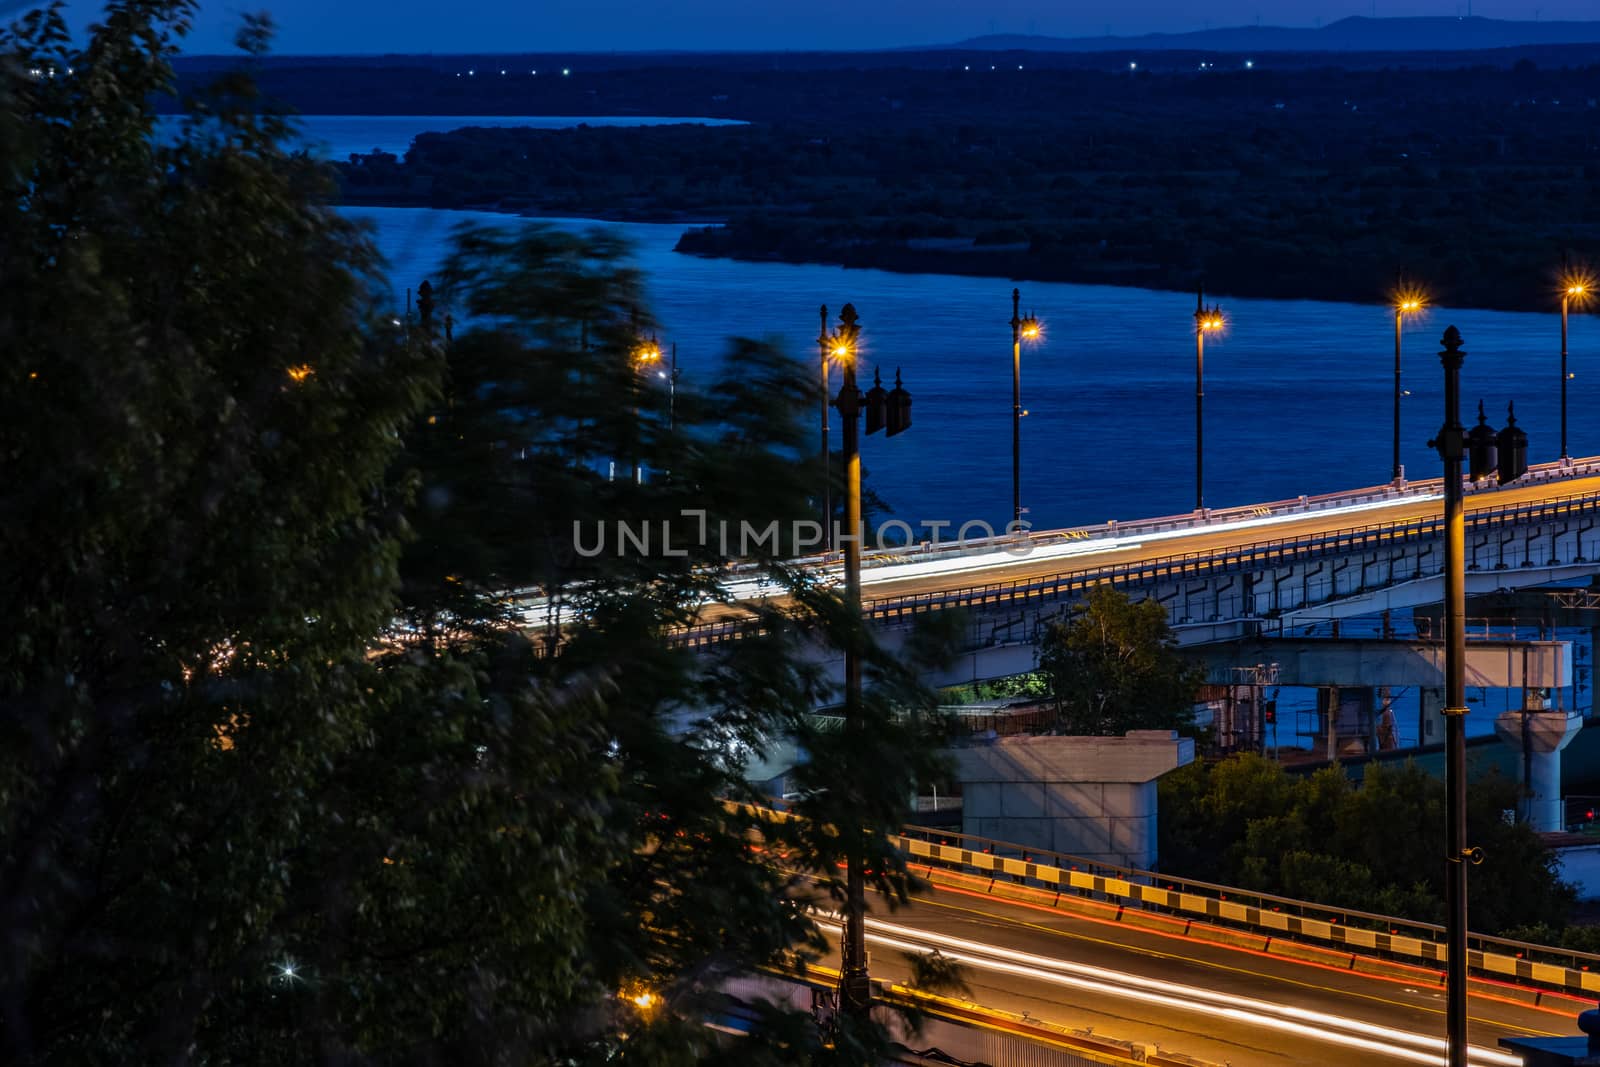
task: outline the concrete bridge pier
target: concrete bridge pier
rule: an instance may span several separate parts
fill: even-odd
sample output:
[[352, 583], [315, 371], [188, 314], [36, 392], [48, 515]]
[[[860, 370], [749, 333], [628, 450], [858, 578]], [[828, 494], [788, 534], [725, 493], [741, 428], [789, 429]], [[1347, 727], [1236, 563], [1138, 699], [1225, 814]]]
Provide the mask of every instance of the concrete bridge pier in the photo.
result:
[[1526, 799], [1525, 818], [1537, 832], [1555, 832], [1564, 829], [1561, 790], [1561, 752], [1583, 726], [1582, 715], [1574, 711], [1544, 709], [1545, 700], [1533, 690], [1526, 690], [1523, 709], [1504, 712], [1496, 720], [1496, 732], [1500, 739], [1522, 755], [1522, 780]]

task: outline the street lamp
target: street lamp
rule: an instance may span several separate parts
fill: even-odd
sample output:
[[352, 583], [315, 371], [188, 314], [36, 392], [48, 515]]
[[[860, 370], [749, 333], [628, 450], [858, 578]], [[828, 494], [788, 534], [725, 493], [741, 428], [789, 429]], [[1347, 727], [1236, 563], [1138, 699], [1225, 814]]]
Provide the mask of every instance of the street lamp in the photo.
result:
[[1023, 512], [1020, 496], [1020, 420], [1026, 413], [1021, 406], [1020, 385], [1020, 359], [1022, 340], [1034, 341], [1040, 338], [1042, 330], [1038, 319], [1031, 313], [1025, 317], [1020, 316], [1020, 289], [1013, 288], [1013, 313], [1010, 323], [1012, 330], [1013, 413], [1013, 529], [1020, 532]]
[[1451, 1067], [1467, 1067], [1467, 863], [1482, 863], [1482, 850], [1466, 846], [1465, 699], [1465, 582], [1462, 459], [1470, 456], [1469, 478], [1476, 481], [1496, 472], [1501, 485], [1513, 481], [1526, 471], [1527, 435], [1516, 426], [1513, 412], [1506, 428], [1496, 434], [1479, 408], [1479, 425], [1469, 433], [1463, 430], [1459, 417], [1460, 371], [1465, 356], [1459, 331], [1452, 325], [1443, 334], [1440, 358], [1445, 374], [1445, 421], [1436, 438], [1428, 444], [1438, 451], [1444, 463], [1446, 666], [1445, 685], [1447, 817], [1446, 896], [1447, 1064]]
[[1194, 313], [1196, 346], [1196, 511], [1204, 511], [1203, 492], [1203, 371], [1204, 341], [1206, 333], [1221, 330], [1227, 322], [1218, 306], [1204, 307], [1203, 288], [1197, 289], [1197, 305]]
[[1418, 288], [1398, 283], [1393, 294], [1394, 310], [1394, 329], [1393, 450], [1392, 479], [1398, 485], [1404, 476], [1401, 461], [1401, 436], [1402, 324], [1405, 316], [1420, 313], [1426, 306], [1426, 294]]
[[[861, 327], [852, 303], [841, 308], [839, 326], [831, 336], [823, 330], [823, 351], [841, 366], [842, 386], [833, 402], [843, 421], [843, 444], [846, 532], [842, 533], [846, 600], [853, 622], [861, 614], [860, 557], [862, 539], [860, 467], [858, 421], [864, 410], [868, 435], [883, 429], [891, 437], [910, 427], [911, 398], [897, 375], [894, 390], [886, 391], [877, 375], [874, 386], [863, 396], [857, 387], [856, 372]], [[845, 934], [841, 953], [840, 998], [843, 1011], [862, 1018], [870, 1010], [871, 988], [865, 944], [863, 859], [858, 835], [847, 848]], [[845, 638], [845, 733], [849, 738], [861, 728], [862, 672], [859, 626], [852, 626]]]
[[825, 304], [820, 307], [820, 329], [818, 339], [821, 394], [820, 427], [820, 459], [822, 479], [821, 510], [824, 551], [831, 551], [833, 544], [832, 533], [833, 521], [831, 487], [831, 457], [829, 449], [829, 412], [831, 404], [829, 373], [829, 362], [835, 342], [830, 336], [828, 325], [828, 310]]
[[1590, 281], [1585, 275], [1574, 272], [1570, 269], [1565, 270], [1562, 280], [1561, 322], [1560, 456], [1563, 464], [1569, 464], [1568, 437], [1567, 400], [1569, 375], [1568, 368], [1568, 320], [1569, 306], [1574, 303], [1582, 304], [1586, 302], [1592, 288]]
[[[662, 350], [653, 333], [647, 338], [640, 335], [631, 355], [633, 367], [641, 375], [657, 372], [658, 367], [662, 360]], [[635, 484], [643, 484], [643, 469], [636, 458], [632, 465]], [[634, 423], [636, 428], [639, 420], [639, 407], [636, 399], [633, 410]]]

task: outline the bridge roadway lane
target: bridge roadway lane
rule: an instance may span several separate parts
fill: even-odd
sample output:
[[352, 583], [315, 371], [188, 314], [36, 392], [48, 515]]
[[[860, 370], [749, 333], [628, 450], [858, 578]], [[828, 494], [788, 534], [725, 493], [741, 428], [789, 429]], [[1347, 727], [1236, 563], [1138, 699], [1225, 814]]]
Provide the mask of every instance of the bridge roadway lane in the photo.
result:
[[[1128, 534], [1049, 546], [1026, 556], [1013, 556], [1000, 551], [925, 562], [881, 565], [863, 570], [863, 598], [869, 601], [924, 596], [991, 583], [1052, 578], [1086, 570], [1189, 553], [1215, 553], [1262, 541], [1307, 538], [1347, 529], [1439, 517], [1442, 513], [1442, 498], [1432, 494], [1299, 514], [1265, 517], [1169, 531]], [[1600, 477], [1590, 476], [1475, 493], [1464, 497], [1468, 517], [1475, 511], [1543, 501], [1555, 497], [1600, 494]], [[701, 623], [724, 621], [747, 615], [739, 605], [708, 605], [701, 615]], [[783, 604], [787, 597], [772, 597], [772, 603]]]
[[[1082, 550], [1058, 558], [1006, 557], [983, 568], [900, 578], [887, 573], [880, 579], [870, 570], [863, 572], [864, 595], [873, 599], [926, 595], [960, 587], [1021, 579], [1042, 579], [1108, 565], [1143, 561], [1187, 553], [1216, 553], [1258, 542], [1313, 537], [1345, 529], [1441, 517], [1443, 505], [1440, 497], [1400, 497], [1391, 502], [1285, 516], [1146, 534], [1131, 533], [1114, 540], [1123, 547], [1096, 551], [1097, 540], [1071, 543]], [[1600, 476], [1563, 482], [1524, 486], [1469, 495], [1464, 501], [1468, 517], [1475, 511], [1541, 501], [1552, 496], [1572, 496], [1600, 493]], [[883, 572], [894, 572], [902, 568], [884, 567]]]
[[[949, 884], [916, 893], [911, 907], [889, 912], [876, 897], [869, 901], [869, 933], [911, 927], [922, 936], [942, 936], [1188, 986], [1213, 993], [1339, 1016], [1354, 1022], [1350, 1032], [1387, 1046], [1381, 1026], [1439, 1040], [1442, 1050], [1444, 990], [1435, 974], [1416, 968], [1416, 980], [1370, 975], [1137, 928], [1044, 907], [1007, 902]], [[1096, 1035], [1150, 1045], [1236, 1067], [1443, 1062], [1442, 1053], [1359, 1048], [1315, 1036], [1326, 1027], [1276, 1029], [1225, 1010], [1192, 1010], [1150, 1003], [1116, 993], [1112, 980], [1071, 988], [1045, 980], [1043, 968], [1023, 966], [1021, 975], [965, 966], [974, 1002], [1074, 1028], [1092, 1027]], [[1481, 1050], [1497, 1050], [1500, 1036], [1576, 1035], [1575, 1016], [1590, 1003], [1555, 995], [1542, 1006], [1475, 993], [1469, 1003], [1470, 1042]], [[908, 973], [901, 949], [870, 939], [874, 976], [901, 979]], [[1474, 1065], [1508, 1062], [1480, 1051], [1471, 1058]]]

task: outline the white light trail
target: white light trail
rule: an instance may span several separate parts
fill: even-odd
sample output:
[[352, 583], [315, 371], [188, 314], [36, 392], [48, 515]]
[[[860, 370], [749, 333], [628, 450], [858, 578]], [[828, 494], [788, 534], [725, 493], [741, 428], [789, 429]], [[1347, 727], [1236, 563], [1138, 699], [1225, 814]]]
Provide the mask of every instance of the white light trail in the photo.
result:
[[[1360, 1020], [1013, 950], [1002, 947], [868, 919], [868, 939], [910, 952], [936, 948], [947, 958], [979, 968], [1214, 1017], [1227, 1018], [1240, 1023], [1428, 1065], [1446, 1065], [1446, 1041]], [[1481, 1067], [1521, 1067], [1521, 1058], [1495, 1050], [1472, 1046], [1468, 1061]]]

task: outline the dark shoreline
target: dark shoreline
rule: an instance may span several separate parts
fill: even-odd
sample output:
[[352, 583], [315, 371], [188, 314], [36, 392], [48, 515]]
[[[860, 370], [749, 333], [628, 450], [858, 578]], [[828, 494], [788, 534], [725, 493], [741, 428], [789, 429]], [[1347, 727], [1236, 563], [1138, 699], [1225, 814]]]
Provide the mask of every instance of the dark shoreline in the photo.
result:
[[[1010, 250], [952, 252], [868, 243], [845, 250], [816, 248], [805, 251], [740, 248], [716, 238], [728, 233], [729, 219], [644, 208], [588, 211], [483, 203], [441, 204], [421, 199], [385, 198], [346, 198], [337, 206], [467, 211], [503, 215], [509, 218], [588, 220], [600, 223], [680, 225], [686, 229], [673, 249], [681, 254], [740, 262], [828, 266], [895, 273], [1002, 279], [1019, 283], [1034, 282], [1108, 286], [1177, 293], [1194, 291], [1193, 281], [1170, 278], [1170, 272], [1149, 264], [1108, 265], [1097, 268], [1075, 267], [1069, 258], [1046, 264], [1031, 254]], [[1250, 280], [1217, 276], [1204, 280], [1208, 297], [1335, 303], [1383, 307], [1390, 303], [1386, 288], [1358, 289], [1337, 287], [1312, 290], [1286, 287], [1276, 276], [1255, 285]], [[1553, 291], [1548, 305], [1524, 300], [1454, 300], [1436, 291], [1430, 302], [1436, 306], [1465, 309], [1539, 313], [1554, 310], [1560, 299]], [[1599, 309], [1573, 308], [1574, 315]]]

